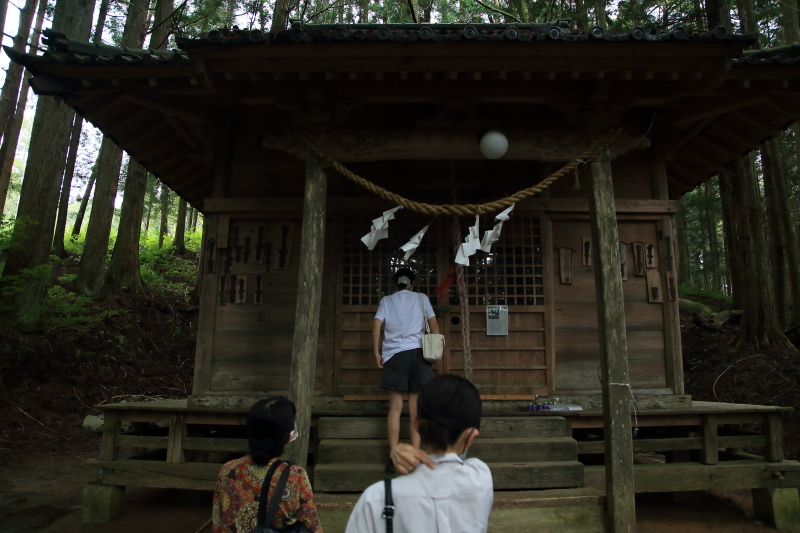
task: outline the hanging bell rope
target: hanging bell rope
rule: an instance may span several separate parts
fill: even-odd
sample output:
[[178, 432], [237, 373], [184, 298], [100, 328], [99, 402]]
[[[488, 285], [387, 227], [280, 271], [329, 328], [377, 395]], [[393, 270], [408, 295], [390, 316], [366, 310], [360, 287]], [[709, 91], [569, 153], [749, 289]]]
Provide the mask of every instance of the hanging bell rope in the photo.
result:
[[416, 202], [385, 189], [357, 175], [332, 158], [310, 133], [297, 128], [296, 133], [299, 139], [304, 142], [319, 160], [324, 168], [333, 170], [378, 196], [393, 203], [416, 212], [431, 215], [454, 215], [458, 216], [479, 215], [488, 213], [506, 208], [524, 199], [541, 192], [560, 178], [577, 168], [581, 163], [595, 160], [606, 147], [621, 133], [622, 129], [614, 128], [599, 138], [582, 153], [578, 158], [574, 159], [539, 183], [505, 198], [482, 204], [445, 204], [439, 205]]

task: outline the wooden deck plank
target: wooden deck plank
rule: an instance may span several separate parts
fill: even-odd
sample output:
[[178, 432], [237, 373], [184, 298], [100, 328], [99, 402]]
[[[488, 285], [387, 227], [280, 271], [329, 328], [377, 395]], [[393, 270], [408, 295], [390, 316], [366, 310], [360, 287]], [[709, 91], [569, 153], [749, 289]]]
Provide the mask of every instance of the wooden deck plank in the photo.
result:
[[[563, 461], [574, 460], [577, 456], [577, 442], [569, 437], [551, 437], [549, 438], [478, 438], [470, 448], [470, 456], [479, 458], [487, 463], [505, 461]], [[389, 454], [388, 440], [384, 439], [321, 439], [319, 446], [318, 464], [384, 464]]]
[[[705, 465], [695, 462], [660, 464], [646, 464], [634, 465], [634, 479], [636, 493], [653, 492], [672, 492], [725, 489], [732, 490], [738, 489], [792, 487], [800, 486], [800, 463], [793, 461], [785, 461], [778, 463], [755, 460], [726, 461], [713, 465]], [[604, 491], [605, 483], [605, 466], [585, 466], [585, 485]], [[776, 473], [782, 473], [784, 480], [779, 479]]]

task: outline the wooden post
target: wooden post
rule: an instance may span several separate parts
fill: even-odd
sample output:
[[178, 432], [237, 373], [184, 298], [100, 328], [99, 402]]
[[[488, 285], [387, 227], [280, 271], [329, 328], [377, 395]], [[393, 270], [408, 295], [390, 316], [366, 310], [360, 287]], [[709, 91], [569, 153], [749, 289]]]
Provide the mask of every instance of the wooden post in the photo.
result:
[[319, 328], [320, 305], [323, 288], [323, 279], [322, 275], [324, 250], [326, 207], [327, 178], [316, 156], [309, 149], [306, 161], [306, 178], [304, 199], [297, 300], [289, 388], [289, 397], [297, 407], [296, 423], [300, 434], [296, 441], [287, 448], [287, 459], [305, 467], [307, 458], [311, 418], [312, 396], [314, 384]]
[[765, 449], [765, 457], [768, 462], [780, 462], [784, 460], [784, 453], [782, 433], [781, 413], [770, 413], [767, 417], [765, 432], [769, 436], [768, 445]]
[[185, 461], [185, 457], [183, 447], [183, 440], [186, 435], [186, 426], [184, 422], [184, 415], [181, 413], [171, 413], [168, 437], [166, 462], [173, 464], [181, 463]]
[[718, 449], [719, 445], [718, 432], [718, 419], [717, 415], [704, 415], [702, 427], [702, 448], [701, 463], [709, 465], [719, 464], [719, 456]]
[[591, 162], [592, 177], [589, 202], [592, 237], [602, 372], [603, 412], [604, 417], [607, 509], [607, 529], [609, 533], [633, 533], [635, 529], [635, 500], [633, 466], [633, 453], [630, 414], [631, 391], [628, 380], [628, 369], [625, 320], [619, 253], [619, 244], [609, 153], [607, 147], [596, 161]]

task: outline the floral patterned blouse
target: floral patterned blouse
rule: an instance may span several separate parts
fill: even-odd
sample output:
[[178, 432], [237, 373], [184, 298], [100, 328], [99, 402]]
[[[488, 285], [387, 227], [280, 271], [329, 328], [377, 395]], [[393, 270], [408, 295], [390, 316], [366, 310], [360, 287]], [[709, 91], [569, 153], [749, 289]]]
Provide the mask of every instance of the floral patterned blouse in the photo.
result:
[[[262, 484], [269, 467], [275, 459], [263, 466], [253, 463], [250, 454], [224, 464], [217, 477], [213, 506], [213, 533], [248, 533], [256, 527], [260, 493]], [[282, 529], [292, 525], [299, 520], [312, 532], [320, 529], [320, 522], [309, 480], [306, 471], [298, 465], [293, 465], [274, 520], [270, 527]], [[269, 498], [273, 498], [280, 476], [289, 463], [283, 462], [276, 470], [270, 484]]]

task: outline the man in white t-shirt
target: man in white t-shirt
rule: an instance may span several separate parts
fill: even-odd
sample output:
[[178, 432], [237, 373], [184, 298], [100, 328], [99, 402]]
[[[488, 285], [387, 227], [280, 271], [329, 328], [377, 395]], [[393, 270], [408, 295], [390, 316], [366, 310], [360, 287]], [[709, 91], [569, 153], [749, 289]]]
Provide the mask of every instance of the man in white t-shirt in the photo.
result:
[[[387, 420], [387, 430], [390, 450], [395, 450], [399, 442], [400, 417], [403, 407], [403, 393], [409, 393], [409, 415], [413, 418], [416, 414], [418, 392], [432, 377], [431, 367], [422, 357], [422, 337], [427, 321], [432, 333], [439, 333], [439, 327], [429, 299], [425, 294], [413, 292], [414, 273], [411, 269], [403, 267], [393, 275], [398, 289], [393, 295], [382, 298], [373, 322], [373, 345], [377, 366], [383, 370], [380, 386], [389, 390], [389, 412]], [[419, 448], [420, 442], [419, 434], [412, 425], [411, 430], [411, 440], [414, 447]], [[386, 468], [388, 472], [395, 472], [395, 466], [390, 458]], [[380, 337], [382, 325], [384, 330], [384, 340], [381, 346]]]

